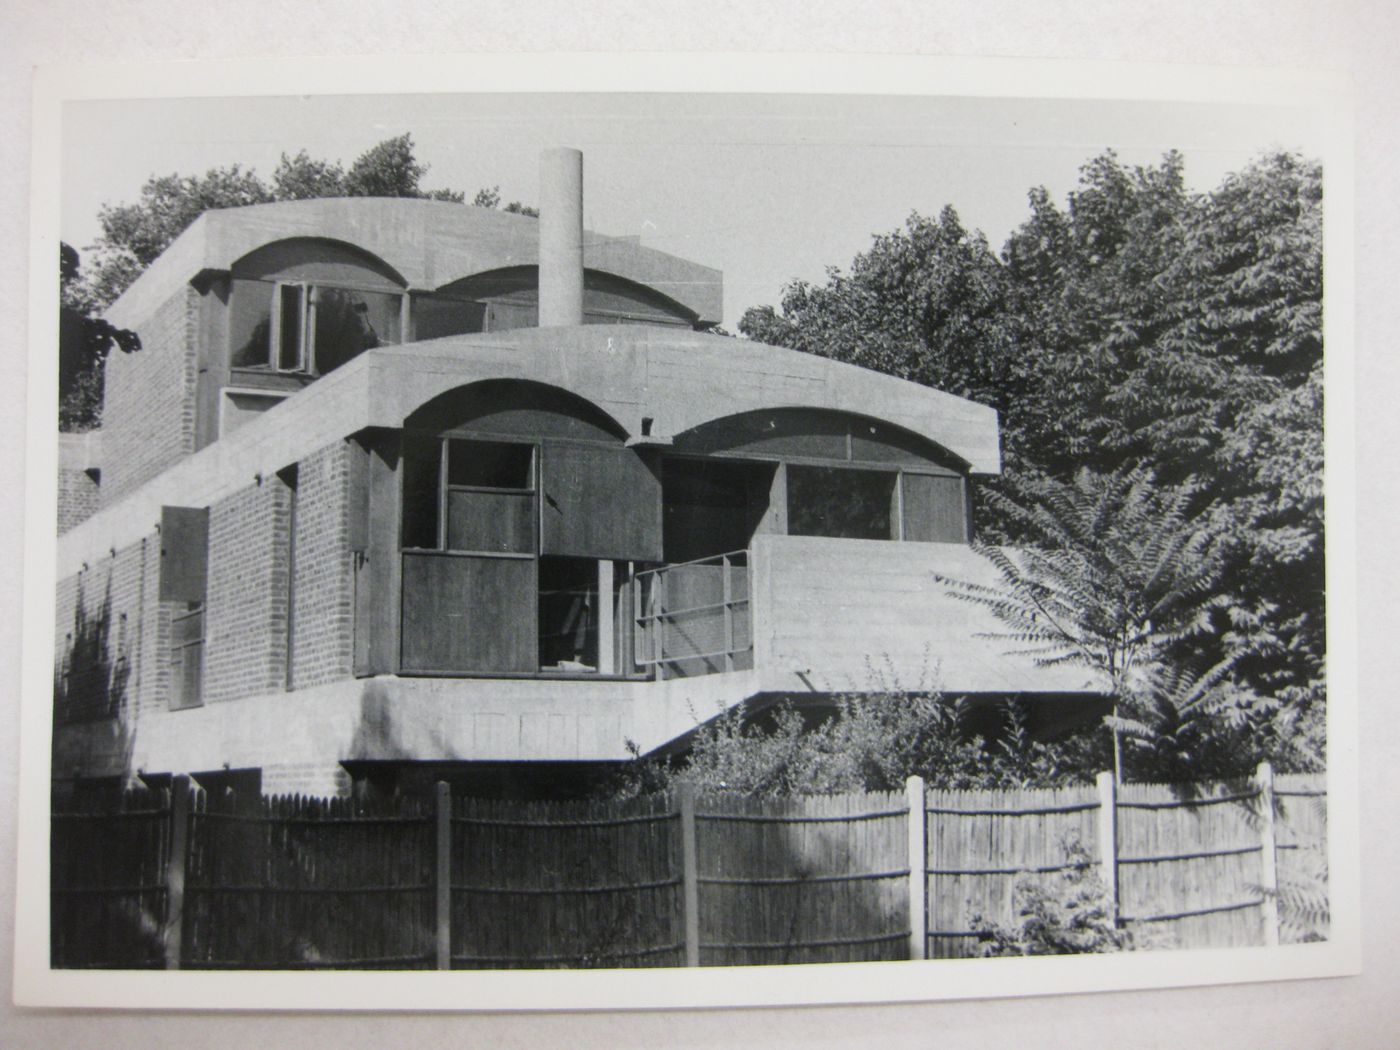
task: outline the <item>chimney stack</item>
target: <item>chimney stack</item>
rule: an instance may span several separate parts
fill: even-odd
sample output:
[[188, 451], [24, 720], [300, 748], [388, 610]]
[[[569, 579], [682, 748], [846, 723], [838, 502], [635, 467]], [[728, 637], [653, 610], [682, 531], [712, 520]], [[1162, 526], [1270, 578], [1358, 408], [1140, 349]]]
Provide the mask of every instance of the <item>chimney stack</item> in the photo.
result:
[[542, 151], [541, 165], [538, 323], [540, 327], [582, 325], [583, 318], [582, 152], [571, 148], [556, 148]]

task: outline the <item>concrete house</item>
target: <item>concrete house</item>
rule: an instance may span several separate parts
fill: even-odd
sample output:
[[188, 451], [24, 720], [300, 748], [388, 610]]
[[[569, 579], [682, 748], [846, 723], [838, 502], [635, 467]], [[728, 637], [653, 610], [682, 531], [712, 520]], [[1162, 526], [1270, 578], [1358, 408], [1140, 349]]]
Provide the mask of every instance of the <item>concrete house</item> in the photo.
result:
[[1039, 725], [1076, 717], [1097, 702], [1082, 670], [1041, 668], [981, 635], [997, 628], [979, 608], [951, 599], [931, 574], [983, 580], [990, 571], [968, 547], [974, 480], [1000, 470], [996, 412], [962, 398], [820, 357], [706, 333], [722, 316], [719, 271], [582, 227], [582, 156], [562, 149], [543, 156], [540, 219], [424, 199], [326, 199], [209, 212], [189, 227], [107, 312], [110, 322], [139, 332], [142, 350], [110, 357], [101, 434], [63, 439], [52, 771], [57, 791], [86, 791], [191, 772], [204, 787], [324, 795], [410, 790], [444, 775], [477, 792], [557, 793], [630, 754], [679, 748], [701, 720], [742, 701], [936, 685], [953, 694], [1033, 697]]

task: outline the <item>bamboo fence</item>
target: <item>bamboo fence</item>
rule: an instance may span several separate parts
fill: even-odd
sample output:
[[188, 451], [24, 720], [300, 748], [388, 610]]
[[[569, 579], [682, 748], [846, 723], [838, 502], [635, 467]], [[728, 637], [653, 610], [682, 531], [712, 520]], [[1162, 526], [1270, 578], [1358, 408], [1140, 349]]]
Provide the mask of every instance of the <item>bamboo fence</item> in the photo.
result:
[[[928, 791], [916, 777], [903, 793], [868, 793], [775, 800], [677, 794], [629, 801], [521, 802], [450, 798], [443, 784], [431, 799], [366, 806], [349, 800], [207, 797], [180, 777], [167, 793], [129, 795], [115, 809], [57, 809], [52, 815], [51, 961], [55, 967], [474, 969], [754, 965], [974, 956], [981, 945], [971, 917], [1014, 924], [1017, 884], [1091, 866], [1107, 891], [1109, 913], [1143, 947], [1221, 947], [1326, 937], [1326, 794], [1323, 776], [1274, 776], [1263, 766], [1248, 782], [1189, 785], [1111, 784], [1048, 790]], [[1300, 918], [1294, 900], [1321, 902]]]

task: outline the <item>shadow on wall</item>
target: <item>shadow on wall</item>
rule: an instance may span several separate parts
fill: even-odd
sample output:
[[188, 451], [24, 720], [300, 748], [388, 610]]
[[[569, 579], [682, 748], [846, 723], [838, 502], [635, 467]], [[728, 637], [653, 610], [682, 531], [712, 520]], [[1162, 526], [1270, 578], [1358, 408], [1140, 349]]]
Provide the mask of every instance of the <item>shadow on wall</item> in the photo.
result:
[[117, 791], [131, 778], [135, 735], [127, 695], [133, 660], [126, 614], [112, 615], [111, 578], [107, 579], [101, 603], [90, 609], [80, 580], [72, 627], [54, 670], [54, 700], [51, 774], [56, 779], [119, 778]]

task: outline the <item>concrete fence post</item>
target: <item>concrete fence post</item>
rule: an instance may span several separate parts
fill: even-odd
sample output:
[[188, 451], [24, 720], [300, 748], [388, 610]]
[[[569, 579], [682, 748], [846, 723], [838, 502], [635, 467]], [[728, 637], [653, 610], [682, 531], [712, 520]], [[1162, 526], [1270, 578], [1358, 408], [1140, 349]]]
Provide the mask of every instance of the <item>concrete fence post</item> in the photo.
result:
[[682, 879], [682, 903], [684, 932], [685, 964], [688, 968], [700, 966], [699, 936], [698, 866], [696, 824], [696, 799], [694, 785], [682, 784], [678, 789], [681, 843]]
[[1277, 896], [1278, 886], [1274, 775], [1270, 763], [1261, 761], [1256, 772], [1260, 818], [1261, 863], [1260, 886], [1262, 898], [1261, 909], [1264, 945], [1277, 946], [1280, 940], [1280, 921]]
[[928, 926], [927, 908], [927, 810], [925, 783], [922, 777], [912, 776], [906, 780], [906, 796], [908, 808], [908, 890], [910, 923], [909, 958], [915, 960], [926, 959]]
[[170, 818], [171, 823], [170, 850], [166, 867], [166, 915], [163, 933], [166, 969], [177, 970], [181, 968], [183, 943], [183, 919], [185, 888], [188, 860], [191, 783], [188, 775], [177, 775], [172, 780]]
[[452, 808], [449, 784], [440, 780], [435, 786], [434, 803], [435, 827], [435, 858], [436, 968], [440, 970], [451, 970], [451, 824]]
[[1097, 774], [1097, 787], [1099, 806], [1097, 821], [1098, 829], [1098, 842], [1102, 879], [1107, 892], [1110, 914], [1114, 925], [1118, 925], [1119, 903], [1117, 868], [1117, 806], [1115, 774], [1109, 770]]

